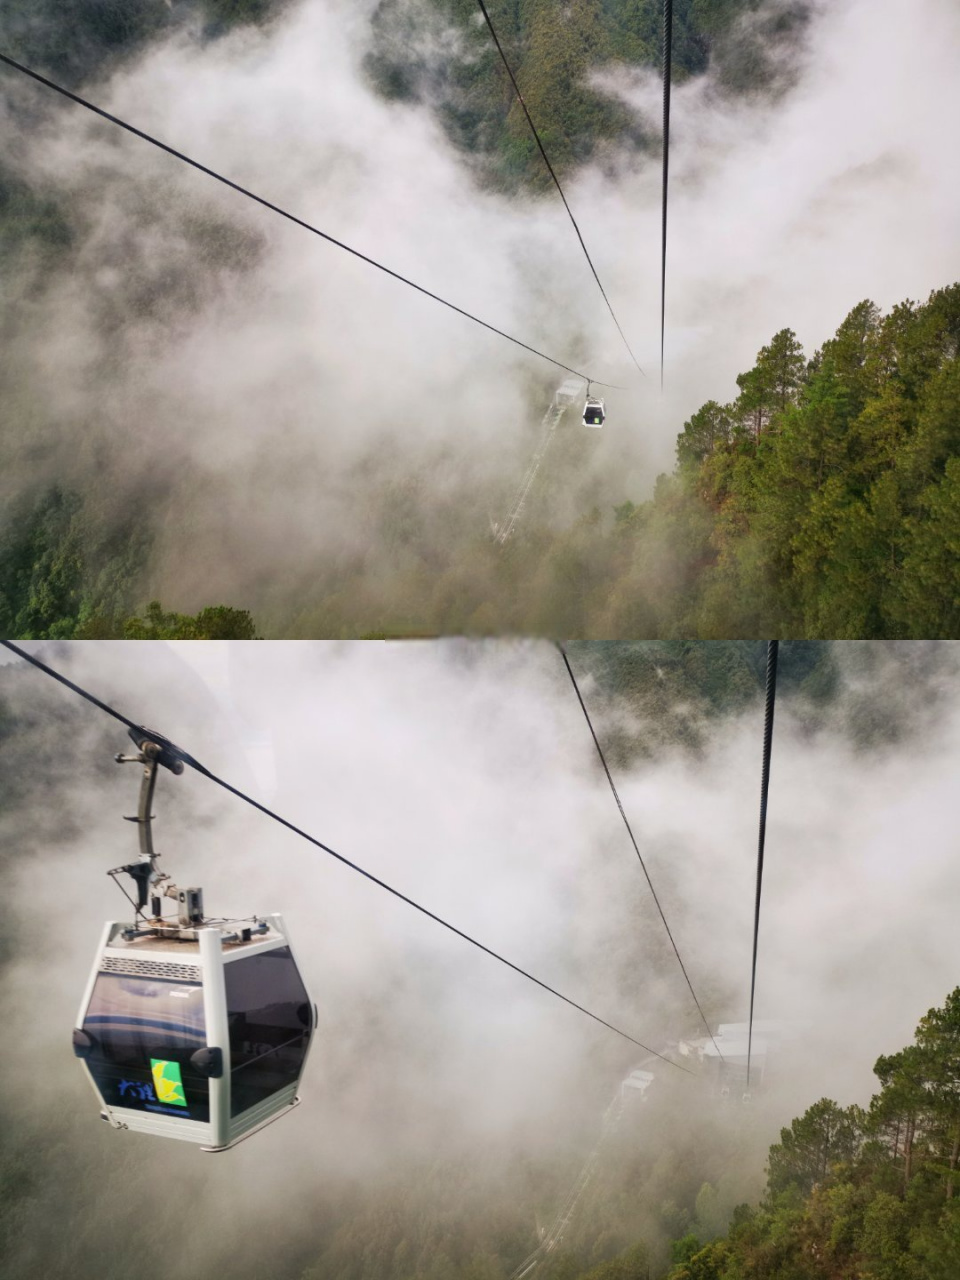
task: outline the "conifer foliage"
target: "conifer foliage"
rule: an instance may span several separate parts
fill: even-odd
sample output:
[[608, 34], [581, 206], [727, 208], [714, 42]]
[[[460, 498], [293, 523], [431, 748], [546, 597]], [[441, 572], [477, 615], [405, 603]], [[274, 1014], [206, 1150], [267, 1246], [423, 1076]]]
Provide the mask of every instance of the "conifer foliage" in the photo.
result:
[[741, 1205], [728, 1236], [693, 1250], [670, 1272], [670, 1280], [946, 1280], [960, 1276], [960, 1019], [959, 987], [919, 1022], [914, 1043], [896, 1054], [881, 1057], [873, 1068], [881, 1086], [867, 1110], [822, 1099], [781, 1132], [781, 1141], [770, 1149], [766, 1197], [757, 1211]]
[[957, 503], [960, 474], [960, 285], [935, 291], [924, 305], [904, 302], [884, 319], [869, 300], [858, 304], [808, 364], [792, 330], [782, 330], [760, 351], [754, 368], [736, 379], [741, 393], [731, 405], [706, 404], [686, 423], [677, 445], [678, 467], [660, 502], [677, 504], [680, 529], [671, 537], [675, 553], [694, 552], [697, 582], [683, 622], [695, 634], [784, 634], [816, 636], [953, 636], [960, 630], [960, 508]]

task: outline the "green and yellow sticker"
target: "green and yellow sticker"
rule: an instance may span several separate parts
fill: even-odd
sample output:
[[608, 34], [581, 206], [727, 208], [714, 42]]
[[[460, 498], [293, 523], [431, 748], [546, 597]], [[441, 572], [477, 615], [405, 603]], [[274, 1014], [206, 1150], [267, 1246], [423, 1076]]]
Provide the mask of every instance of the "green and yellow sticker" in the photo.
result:
[[151, 1058], [152, 1073], [158, 1101], [165, 1104], [187, 1107], [179, 1063], [175, 1062], [155, 1059]]

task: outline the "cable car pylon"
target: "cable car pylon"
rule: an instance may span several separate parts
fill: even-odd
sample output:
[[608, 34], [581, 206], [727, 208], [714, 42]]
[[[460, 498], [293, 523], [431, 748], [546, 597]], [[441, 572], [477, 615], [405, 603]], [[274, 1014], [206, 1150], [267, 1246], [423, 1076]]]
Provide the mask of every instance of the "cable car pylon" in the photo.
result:
[[[531, 491], [554, 438], [556, 430], [570, 401], [577, 395], [576, 380], [569, 379], [558, 388], [542, 422], [542, 431], [535, 452], [516, 489], [507, 517], [501, 522], [491, 521], [491, 532], [495, 542], [502, 547], [513, 534], [519, 522]], [[592, 380], [584, 379], [586, 383], [586, 394], [582, 418], [583, 426], [591, 428], [601, 428], [606, 417], [604, 400], [591, 394]]]
[[543, 418], [541, 434], [536, 450], [514, 494], [508, 515], [502, 523], [494, 524], [493, 533], [495, 542], [501, 546], [505, 545], [514, 532], [523, 512], [529, 495], [555, 435], [556, 429], [565, 411], [566, 405], [559, 402], [555, 397]]

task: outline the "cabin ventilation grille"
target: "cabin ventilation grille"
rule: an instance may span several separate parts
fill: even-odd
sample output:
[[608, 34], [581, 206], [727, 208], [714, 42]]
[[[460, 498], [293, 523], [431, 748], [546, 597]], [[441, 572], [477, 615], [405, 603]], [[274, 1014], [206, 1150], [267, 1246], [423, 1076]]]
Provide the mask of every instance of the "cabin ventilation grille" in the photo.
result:
[[102, 971], [122, 974], [161, 978], [201, 981], [201, 971], [198, 966], [165, 961], [127, 958], [103, 957], [100, 967]]

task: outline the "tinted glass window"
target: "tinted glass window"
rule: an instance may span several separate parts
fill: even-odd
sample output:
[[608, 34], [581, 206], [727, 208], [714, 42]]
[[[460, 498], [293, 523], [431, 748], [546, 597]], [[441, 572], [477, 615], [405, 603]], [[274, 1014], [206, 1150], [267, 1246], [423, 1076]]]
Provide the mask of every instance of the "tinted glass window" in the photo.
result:
[[82, 1028], [93, 1040], [93, 1050], [86, 1062], [107, 1105], [204, 1121], [209, 1120], [209, 1087], [207, 1079], [197, 1074], [190, 1065], [190, 1055], [206, 1045], [202, 985], [185, 983], [103, 973], [98, 976]]
[[224, 969], [230, 1037], [231, 1067], [231, 1115], [236, 1116], [298, 1079], [309, 1041], [312, 1013], [305, 988], [288, 946], [228, 962]]

